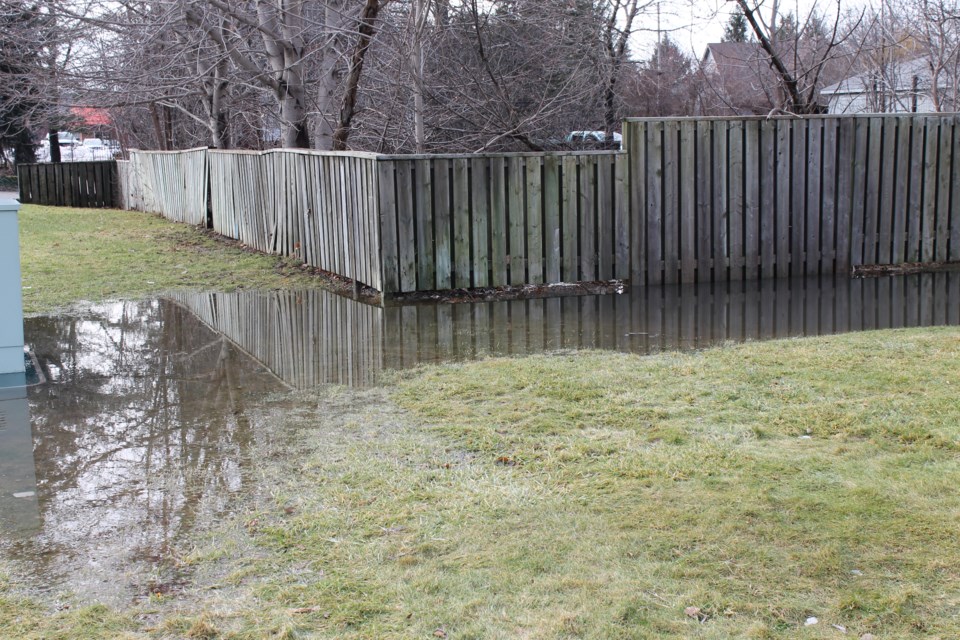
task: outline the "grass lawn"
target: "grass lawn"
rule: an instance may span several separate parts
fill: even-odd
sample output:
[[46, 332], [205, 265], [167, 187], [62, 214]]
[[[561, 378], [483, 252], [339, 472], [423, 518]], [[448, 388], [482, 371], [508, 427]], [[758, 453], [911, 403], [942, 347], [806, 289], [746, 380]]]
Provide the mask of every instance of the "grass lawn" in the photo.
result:
[[[960, 638], [960, 328], [900, 330], [731, 346], [693, 354], [644, 357], [597, 352], [443, 365], [400, 374], [375, 390], [325, 389], [273, 399], [284, 407], [279, 428], [298, 433], [288, 452], [259, 459], [260, 490], [240, 513], [182, 545], [175, 560], [193, 578], [187, 589], [117, 612], [97, 606], [60, 611], [23, 595], [13, 580], [0, 578], [0, 633], [19, 638], [639, 638]], [[38, 255], [25, 233], [27, 260]], [[141, 243], [148, 248], [154, 235], [144, 230]], [[63, 289], [64, 300], [85, 297]]]
[[156, 215], [113, 210], [79, 209], [25, 205], [20, 213], [21, 253], [24, 309], [26, 313], [46, 312], [79, 300], [95, 301], [109, 298], [145, 296], [175, 289], [192, 288], [212, 288], [230, 290], [240, 287], [270, 289], [300, 286], [319, 286], [319, 280], [304, 272], [292, 261], [247, 251], [232, 243], [220, 241], [189, 226], [170, 222]]

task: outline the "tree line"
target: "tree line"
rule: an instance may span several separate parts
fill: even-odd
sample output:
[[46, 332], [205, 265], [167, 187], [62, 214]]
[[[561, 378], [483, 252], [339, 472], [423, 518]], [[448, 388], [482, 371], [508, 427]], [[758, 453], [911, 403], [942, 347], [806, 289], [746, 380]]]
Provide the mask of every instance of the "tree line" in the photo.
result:
[[[959, 0], [889, 0], [856, 8], [822, 2], [806, 15], [793, 15], [775, 0], [735, 0], [723, 40], [743, 45], [722, 50], [739, 57], [735, 81], [703, 66], [706, 58], [693, 57], [657, 26], [658, 2], [649, 0], [0, 0], [0, 142], [21, 161], [30, 160], [39, 136], [49, 132], [51, 153], [56, 152], [56, 133], [77, 121], [77, 106], [108, 113], [112, 132], [128, 148], [170, 149], [200, 147], [261, 149], [278, 146], [327, 150], [356, 149], [389, 153], [456, 151], [538, 150], [561, 147], [571, 131], [604, 131], [609, 141], [623, 116], [815, 113], [824, 109], [820, 89], [856, 72], [878, 69], [876, 108], [885, 108], [883, 92], [898, 62], [924, 55], [935, 74], [956, 77], [960, 64]], [[953, 109], [953, 82], [934, 83], [938, 108]], [[636, 42], [655, 42], [643, 53]]]

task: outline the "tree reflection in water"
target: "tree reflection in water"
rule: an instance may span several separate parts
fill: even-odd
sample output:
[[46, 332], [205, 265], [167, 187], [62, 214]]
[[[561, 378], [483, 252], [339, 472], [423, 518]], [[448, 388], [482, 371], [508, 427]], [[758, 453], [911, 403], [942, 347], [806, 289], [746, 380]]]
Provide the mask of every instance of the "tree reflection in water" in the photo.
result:
[[280, 436], [271, 432], [271, 412], [261, 401], [266, 394], [285, 388], [271, 373], [175, 303], [165, 301], [111, 303], [95, 306], [73, 315], [27, 319], [26, 336], [50, 382], [29, 391], [39, 510], [39, 531], [0, 543], [0, 547], [21, 571], [49, 589], [71, 591], [89, 599], [111, 600], [144, 593], [169, 559], [180, 536], [228, 513], [238, 492], [248, 484], [248, 464], [253, 453]]

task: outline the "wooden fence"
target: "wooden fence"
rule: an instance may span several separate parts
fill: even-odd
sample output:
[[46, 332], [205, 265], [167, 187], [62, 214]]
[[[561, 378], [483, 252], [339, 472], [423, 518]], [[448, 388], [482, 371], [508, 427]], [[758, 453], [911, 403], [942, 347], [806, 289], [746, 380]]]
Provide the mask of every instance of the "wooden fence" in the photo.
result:
[[626, 120], [623, 134], [630, 159], [631, 193], [631, 282], [640, 284], [751, 279], [848, 272], [855, 265], [960, 260], [960, 136], [958, 116], [832, 116], [797, 118], [755, 118]]
[[420, 291], [569, 282], [623, 280], [641, 286], [680, 282], [718, 282], [845, 273], [857, 265], [960, 261], [960, 115], [908, 115], [878, 116], [817, 116], [801, 118], [631, 119], [624, 122], [625, 152], [536, 153], [408, 156], [303, 151], [134, 153], [129, 164], [119, 163], [124, 206], [160, 212], [173, 219], [203, 224], [209, 206], [214, 230], [261, 250], [297, 257], [314, 266], [372, 286], [388, 296]]
[[24, 204], [97, 208], [117, 206], [116, 166], [113, 161], [23, 164], [17, 166], [20, 202]]
[[603, 280], [627, 277], [629, 270], [629, 212], [624, 185], [628, 161], [618, 152], [582, 152], [578, 153], [550, 153], [408, 156], [379, 156], [378, 166], [384, 293], [394, 293], [461, 288]]
[[130, 160], [117, 163], [122, 204], [124, 208], [159, 213], [170, 220], [196, 225], [207, 225], [209, 187], [207, 149], [195, 149], [185, 151], [159, 152], [130, 151]]
[[296, 257], [315, 267], [381, 289], [380, 232], [378, 219], [376, 155], [360, 153], [323, 153], [306, 151], [279, 150], [263, 152], [209, 152], [212, 220], [213, 229], [221, 234], [238, 240], [261, 251]]

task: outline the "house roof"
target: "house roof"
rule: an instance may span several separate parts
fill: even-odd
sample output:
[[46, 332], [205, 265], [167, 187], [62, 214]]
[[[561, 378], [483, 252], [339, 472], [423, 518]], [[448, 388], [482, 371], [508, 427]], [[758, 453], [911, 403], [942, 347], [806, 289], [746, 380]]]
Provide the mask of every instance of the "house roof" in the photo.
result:
[[112, 124], [111, 118], [105, 109], [90, 107], [74, 107], [70, 110], [80, 121], [82, 125], [93, 127], [100, 126], [108, 126]]
[[[897, 92], [914, 90], [914, 78], [918, 78], [918, 86], [924, 88], [930, 87], [932, 74], [928, 60], [924, 55], [908, 60], [888, 63], [888, 72], [884, 75], [895, 85], [889, 88]], [[879, 67], [875, 67], [844, 79], [823, 89], [820, 94], [827, 96], [847, 94], [861, 94], [875, 88], [874, 84], [878, 76]], [[949, 81], [941, 75], [938, 86], [943, 87], [949, 86]]]
[[711, 61], [715, 64], [718, 72], [722, 73], [749, 65], [752, 71], [756, 62], [764, 59], [763, 51], [759, 44], [746, 42], [724, 42], [720, 43], [711, 43], [707, 45], [702, 61], [706, 64]]
[[740, 114], [758, 114], [767, 113], [774, 107], [777, 84], [777, 79], [770, 67], [767, 55], [758, 43], [725, 42], [708, 44], [701, 60], [701, 68], [713, 95], [706, 99], [714, 103], [711, 108], [718, 108]]

